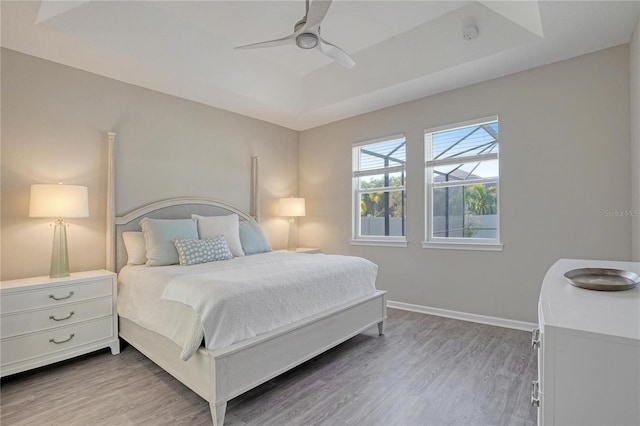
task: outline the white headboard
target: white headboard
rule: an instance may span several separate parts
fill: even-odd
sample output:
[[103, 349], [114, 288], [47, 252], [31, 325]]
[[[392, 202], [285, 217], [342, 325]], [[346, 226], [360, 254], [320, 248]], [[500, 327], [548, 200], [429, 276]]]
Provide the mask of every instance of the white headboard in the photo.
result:
[[173, 219], [190, 218], [192, 213], [204, 216], [216, 216], [237, 213], [241, 220], [247, 220], [259, 222], [259, 200], [258, 157], [251, 157], [251, 184], [250, 215], [223, 202], [212, 199], [195, 197], [185, 198], [174, 198], [152, 203], [138, 208], [120, 217], [115, 217], [115, 176], [114, 151], [115, 133], [107, 132], [108, 152], [107, 210], [106, 225], [107, 230], [106, 247], [106, 268], [117, 273], [127, 263], [127, 257], [122, 238], [122, 232], [129, 231], [140, 231], [139, 221], [144, 217], [167, 219]]
[[123, 216], [115, 218], [115, 271], [118, 272], [127, 264], [127, 256], [122, 237], [122, 233], [126, 231], [141, 231], [139, 221], [145, 217], [160, 219], [181, 219], [190, 218], [192, 213], [204, 216], [216, 216], [232, 214], [233, 213], [238, 214], [240, 220], [246, 220], [253, 221], [250, 215], [225, 203], [215, 200], [203, 198], [175, 198], [153, 203], [139, 208]]

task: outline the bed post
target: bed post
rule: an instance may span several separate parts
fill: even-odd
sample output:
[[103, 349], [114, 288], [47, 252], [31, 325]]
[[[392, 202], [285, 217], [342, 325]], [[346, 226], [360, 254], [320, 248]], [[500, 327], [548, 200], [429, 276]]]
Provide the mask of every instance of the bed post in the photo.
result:
[[377, 324], [378, 328], [379, 335], [384, 335], [384, 330], [386, 322], [387, 315], [386, 312], [387, 300], [387, 296], [385, 292], [382, 296], [382, 320]]
[[258, 167], [259, 157], [256, 156], [252, 157], [251, 174], [251, 191], [250, 210], [250, 214], [256, 222], [260, 222], [260, 211], [259, 188], [259, 182]]
[[115, 201], [114, 197], [115, 187], [114, 164], [114, 148], [115, 132], [107, 132], [108, 151], [107, 184], [106, 226], [106, 269], [116, 272], [115, 257], [116, 252], [115, 237]]
[[221, 403], [210, 403], [210, 409], [213, 425], [214, 426], [223, 426], [227, 403], [226, 401]]

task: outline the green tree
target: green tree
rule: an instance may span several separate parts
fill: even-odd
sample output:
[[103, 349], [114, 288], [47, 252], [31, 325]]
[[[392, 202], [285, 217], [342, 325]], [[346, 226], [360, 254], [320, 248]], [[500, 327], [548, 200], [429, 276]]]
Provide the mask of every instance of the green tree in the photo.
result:
[[[371, 193], [363, 194], [360, 205], [361, 216], [383, 217], [385, 215], [384, 200], [384, 192]], [[390, 216], [395, 217], [401, 217], [403, 214], [403, 191], [389, 191], [389, 204]], [[384, 187], [384, 179], [380, 178], [366, 181], [361, 181], [361, 188], [365, 189], [380, 188]], [[389, 186], [391, 187], [403, 185], [401, 177], [397, 176], [392, 176], [389, 180]]]
[[466, 212], [473, 215], [484, 215], [495, 214], [497, 211], [497, 192], [495, 186], [488, 186], [480, 184], [477, 184], [470, 187], [466, 188], [465, 193]]
[[382, 216], [384, 208], [382, 204], [383, 194], [379, 192], [377, 193], [372, 193], [366, 194], [365, 200], [366, 199], [370, 201], [371, 208], [371, 212], [372, 216], [377, 217]]

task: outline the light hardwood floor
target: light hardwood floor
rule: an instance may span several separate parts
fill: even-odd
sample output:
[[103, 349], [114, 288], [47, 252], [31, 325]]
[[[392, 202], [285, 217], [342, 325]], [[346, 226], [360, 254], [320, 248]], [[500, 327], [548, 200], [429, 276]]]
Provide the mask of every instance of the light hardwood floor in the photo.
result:
[[[536, 413], [529, 403], [531, 382], [536, 374], [536, 357], [530, 346], [530, 333], [391, 309], [384, 337], [379, 337], [374, 333], [361, 335], [229, 402], [225, 422], [225, 426], [308, 425], [534, 425]], [[0, 421], [2, 425], [210, 425], [209, 407], [206, 402], [143, 356], [131, 346], [126, 346], [121, 354], [113, 357], [109, 352], [100, 352], [34, 371], [4, 378], [0, 390]]]

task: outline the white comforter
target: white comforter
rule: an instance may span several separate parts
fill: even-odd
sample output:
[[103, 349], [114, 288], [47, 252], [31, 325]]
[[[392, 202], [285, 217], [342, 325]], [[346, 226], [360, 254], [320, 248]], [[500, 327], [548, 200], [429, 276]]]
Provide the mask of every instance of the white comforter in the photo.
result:
[[275, 329], [375, 292], [376, 265], [364, 259], [355, 257], [316, 254], [312, 255], [280, 252], [262, 254], [235, 258], [231, 260], [191, 266], [168, 266], [162, 267], [126, 266], [119, 275], [118, 314], [169, 338], [183, 348], [181, 358], [187, 360], [196, 351], [203, 337], [207, 348], [215, 350]]

